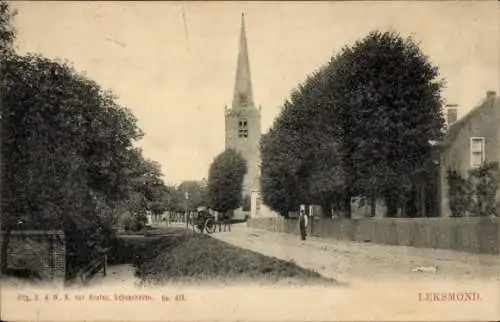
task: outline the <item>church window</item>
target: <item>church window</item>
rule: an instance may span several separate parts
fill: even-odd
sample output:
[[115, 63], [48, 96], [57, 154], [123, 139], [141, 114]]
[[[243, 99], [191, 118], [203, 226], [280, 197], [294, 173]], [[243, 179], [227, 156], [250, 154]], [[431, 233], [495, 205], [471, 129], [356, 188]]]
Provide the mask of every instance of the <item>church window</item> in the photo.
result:
[[246, 119], [240, 119], [238, 125], [238, 137], [244, 137], [244, 138], [248, 137], [248, 124]]

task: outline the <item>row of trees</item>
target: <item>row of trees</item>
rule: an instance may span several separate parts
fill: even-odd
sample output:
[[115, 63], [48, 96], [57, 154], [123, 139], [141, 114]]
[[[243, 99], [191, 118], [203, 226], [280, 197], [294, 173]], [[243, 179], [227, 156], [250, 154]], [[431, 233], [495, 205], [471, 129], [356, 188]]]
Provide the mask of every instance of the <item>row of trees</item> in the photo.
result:
[[152, 214], [161, 214], [165, 212], [176, 212], [195, 211], [199, 207], [208, 207], [222, 213], [227, 213], [241, 206], [245, 206], [249, 207], [249, 197], [242, 195], [243, 182], [247, 169], [246, 161], [238, 152], [232, 149], [227, 149], [215, 157], [209, 169], [208, 180], [194, 181], [184, 181], [177, 186], [165, 186], [165, 190], [152, 209]]
[[438, 68], [432, 65], [412, 38], [403, 39], [398, 33], [373, 31], [352, 46], [346, 46], [327, 63], [312, 74], [292, 92], [291, 98], [284, 103], [280, 114], [269, 131], [261, 138], [262, 172], [262, 191], [264, 203], [274, 210], [285, 216], [291, 211], [296, 211], [300, 204], [320, 204], [324, 215], [330, 217], [332, 210], [343, 210], [345, 217], [351, 218], [351, 197], [360, 197], [372, 204], [372, 215], [374, 215], [376, 200], [381, 199], [385, 201], [388, 216], [396, 215], [398, 208], [404, 207], [409, 195], [410, 177], [415, 164], [423, 162], [432, 150], [429, 141], [441, 138], [443, 124], [441, 92], [444, 83], [439, 78]]
[[36, 54], [19, 55], [14, 51], [15, 31], [11, 22], [15, 14], [5, 1], [0, 0], [0, 36], [1, 168], [1, 219], [2, 229], [5, 233], [2, 242], [2, 270], [5, 271], [10, 232], [15, 229], [64, 229], [68, 254], [67, 277], [71, 278], [76, 270], [109, 245], [112, 237], [112, 226], [116, 224], [119, 217], [128, 214], [136, 221], [144, 221], [146, 211], [163, 212], [173, 189], [164, 184], [159, 164], [145, 158], [142, 152], [136, 145], [143, 135], [133, 114], [126, 108], [118, 104], [115, 96], [73, 68], [70, 63], [52, 60]]
[[241, 206], [249, 208], [249, 196], [243, 196], [242, 193], [244, 177], [247, 171], [247, 166], [246, 161], [239, 152], [233, 149], [227, 149], [215, 157], [209, 169], [208, 180], [196, 181], [185, 181], [176, 187], [172, 186], [168, 187], [168, 193], [164, 195], [167, 199], [163, 204], [163, 210], [174, 212], [194, 211], [201, 206], [209, 208], [222, 213], [230, 213]]
[[1, 227], [4, 232], [1, 254], [2, 272], [7, 272], [7, 257], [11, 232], [18, 229], [64, 230], [67, 253], [67, 279], [72, 279], [77, 271], [112, 244], [114, 227], [121, 223], [133, 229], [140, 229], [147, 220], [147, 212], [158, 215], [167, 211], [176, 212], [195, 209], [200, 206], [209, 206], [217, 211], [226, 212], [237, 208], [241, 203], [241, 191], [246, 165], [242, 157], [233, 150], [226, 151], [216, 158], [210, 169], [208, 182], [186, 181], [177, 186], [165, 185], [159, 163], [144, 157], [142, 150], [135, 144], [144, 136], [135, 117], [128, 109], [118, 104], [115, 95], [73, 68], [69, 62], [49, 59], [38, 54], [19, 55], [14, 49], [16, 34], [12, 21], [15, 15], [6, 1], [0, 0], [0, 43], [1, 183]]

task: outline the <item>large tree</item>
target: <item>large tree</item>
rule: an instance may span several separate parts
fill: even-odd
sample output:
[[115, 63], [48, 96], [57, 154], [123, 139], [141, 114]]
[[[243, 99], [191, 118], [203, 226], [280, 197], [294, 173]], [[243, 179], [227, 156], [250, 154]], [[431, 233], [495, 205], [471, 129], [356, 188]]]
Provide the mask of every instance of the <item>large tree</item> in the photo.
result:
[[335, 102], [328, 80], [330, 69], [324, 65], [305, 80], [292, 95], [293, 108], [290, 113], [297, 114], [295, 123], [304, 124], [296, 129], [296, 135], [300, 137], [299, 143], [300, 147], [300, 157], [304, 160], [300, 174], [300, 180], [305, 183], [302, 199], [304, 203], [321, 205], [323, 216], [327, 217], [331, 216], [332, 205], [338, 204], [345, 197], [347, 189], [346, 175], [342, 164], [343, 154], [341, 141], [343, 132], [341, 126], [337, 121], [338, 113], [338, 107]]
[[290, 139], [282, 130], [272, 128], [270, 131], [262, 136], [260, 144], [261, 156], [261, 192], [263, 201], [269, 208], [287, 218], [289, 212], [297, 210], [300, 204], [300, 197], [299, 184], [295, 175], [294, 166], [294, 161], [291, 157], [287, 159], [286, 145], [285, 140]]
[[[8, 54], [9, 56], [14, 52], [13, 47], [15, 36], [15, 30], [12, 23], [13, 18], [15, 13], [11, 8], [8, 3], [4, 0], [0, 0], [0, 112], [3, 110], [5, 87], [6, 84], [3, 66]], [[2, 158], [0, 158], [0, 171], [3, 171], [3, 165]], [[2, 229], [0, 225], [0, 232]], [[0, 149], [2, 148], [0, 145]], [[1, 120], [1, 114], [0, 117]]]
[[51, 60], [38, 55], [19, 56], [15, 54], [13, 43], [15, 33], [11, 23], [14, 13], [5, 1], [0, 0], [0, 62], [1, 164], [1, 216], [2, 229], [7, 232], [2, 240], [2, 270], [5, 272], [6, 258], [10, 232], [14, 229], [62, 229], [66, 232], [67, 260], [67, 277], [72, 277], [73, 273], [109, 244], [117, 214], [123, 212], [144, 213], [146, 208], [156, 213], [162, 210], [167, 189], [162, 180], [159, 164], [144, 158], [141, 150], [134, 148], [134, 142], [143, 137], [136, 118], [127, 108], [120, 106], [112, 93], [104, 90], [96, 83], [76, 71], [67, 63]]
[[279, 213], [283, 216], [287, 217], [289, 212], [297, 211], [300, 205], [306, 198], [307, 193], [306, 184], [303, 179], [307, 167], [305, 155], [303, 150], [305, 137], [301, 135], [308, 128], [304, 116], [301, 112], [292, 102], [286, 101], [283, 106], [280, 114], [269, 131], [269, 132], [262, 136], [260, 143], [261, 161], [261, 185], [263, 202], [273, 210]]
[[349, 184], [351, 193], [373, 198], [382, 197], [387, 202], [389, 216], [395, 215], [401, 199], [403, 189], [408, 186], [412, 167], [429, 156], [430, 148], [429, 140], [439, 140], [443, 124], [441, 92], [443, 83], [439, 78], [438, 70], [421, 51], [416, 42], [411, 38], [402, 38], [398, 33], [373, 31], [352, 46], [344, 48], [330, 63], [329, 86], [340, 112], [338, 120], [342, 125], [344, 134], [343, 139], [344, 165], [349, 174]]
[[175, 185], [166, 185], [165, 188], [165, 193], [164, 195], [166, 207], [167, 211], [174, 212], [180, 211], [184, 211], [183, 198], [182, 194], [177, 188]]
[[285, 103], [281, 112], [268, 134], [264, 135], [261, 143], [262, 165], [262, 190], [265, 203], [275, 210], [284, 213], [297, 207], [297, 203], [313, 203], [321, 205], [326, 216], [330, 215], [331, 206], [336, 205], [344, 209], [346, 218], [351, 216], [351, 200], [353, 196], [363, 196], [370, 199], [373, 207], [376, 198], [384, 198], [388, 206], [388, 215], [394, 215], [397, 207], [403, 203], [402, 196], [409, 183], [412, 166], [428, 157], [430, 150], [429, 141], [439, 139], [443, 122], [441, 111], [441, 93], [442, 83], [438, 78], [438, 71], [421, 52], [419, 48], [411, 38], [404, 39], [395, 33], [374, 31], [353, 46], [345, 48], [328, 63], [313, 73], [292, 92], [290, 101]]
[[[135, 117], [126, 109], [115, 103], [115, 98], [92, 81], [79, 74], [67, 64], [50, 60], [37, 55], [19, 56], [10, 54], [3, 62], [1, 71], [4, 76], [6, 88], [3, 96], [1, 137], [2, 181], [2, 222], [4, 230], [9, 231], [15, 228], [20, 219], [24, 220], [26, 228], [41, 229], [64, 229], [67, 237], [68, 253], [79, 251], [79, 263], [70, 263], [77, 266], [86, 262], [85, 253], [89, 256], [104, 245], [96, 243], [82, 245], [82, 241], [91, 241], [95, 233], [109, 232], [111, 215], [114, 205], [127, 198], [130, 174], [129, 159], [133, 144], [142, 134], [137, 126]], [[5, 238], [2, 247], [7, 248], [9, 238]]]
[[284, 104], [281, 112], [270, 131], [263, 138], [261, 142], [262, 168], [262, 190], [264, 202], [272, 209], [286, 216], [288, 212], [297, 210], [300, 204], [309, 204], [314, 203], [322, 206], [323, 214], [328, 217], [331, 215], [331, 205], [343, 196], [345, 186], [344, 177], [341, 165], [339, 137], [339, 127], [332, 116], [335, 111], [335, 106], [327, 87], [326, 69], [322, 68], [310, 76], [292, 92], [291, 99]]
[[[79, 200], [90, 191], [105, 197], [107, 201], [120, 200], [126, 197], [130, 170], [128, 161], [133, 142], [142, 135], [136, 124], [136, 119], [128, 110], [116, 104], [110, 94], [101, 90], [97, 84], [78, 74], [69, 66], [37, 56], [13, 56], [4, 63], [7, 85], [2, 112], [2, 153], [5, 168], [2, 174], [15, 176], [6, 182], [13, 185], [11, 192], [16, 191], [15, 195], [26, 197], [7, 199], [33, 209], [45, 208], [47, 202], [54, 201], [55, 196], [62, 198], [59, 203], [71, 208], [75, 206], [73, 198]], [[52, 224], [56, 225], [64, 223], [57, 220]], [[20, 185], [17, 179], [28, 184]], [[24, 213], [31, 212], [24, 208]], [[54, 194], [48, 192], [53, 189]]]
[[238, 208], [242, 202], [242, 193], [244, 177], [247, 171], [247, 165], [245, 160], [240, 153], [232, 149], [227, 149], [216, 157], [210, 167], [208, 181], [208, 195], [211, 208], [219, 212], [225, 213]]
[[[12, 20], [15, 13], [11, 9], [7, 2], [4, 0], [0, 0], [0, 123], [1, 121], [1, 114], [4, 109], [4, 99], [6, 83], [4, 69], [4, 62], [7, 56], [13, 54], [13, 45], [15, 37], [15, 30], [12, 23]], [[1, 272], [5, 272], [7, 263], [7, 256], [6, 251], [9, 243], [10, 231], [8, 233], [2, 236], [0, 267]], [[1, 206], [0, 213], [0, 233], [5, 230], [3, 223], [5, 215], [3, 211], [4, 209], [4, 196], [3, 191], [6, 187], [1, 187], [2, 193], [0, 197], [0, 202]], [[5, 183], [3, 174], [4, 172], [3, 149], [2, 142], [0, 142], [0, 149], [2, 152], [2, 156], [0, 156], [1, 183]]]
[[147, 220], [146, 216], [148, 209], [156, 217], [164, 212], [167, 208], [169, 192], [162, 179], [161, 167], [159, 163], [145, 158], [142, 153], [141, 149], [135, 148], [128, 151], [128, 158], [127, 167], [128, 173], [126, 178], [130, 181], [125, 185], [128, 189], [127, 196], [122, 202], [123, 218], [127, 225], [140, 230]]

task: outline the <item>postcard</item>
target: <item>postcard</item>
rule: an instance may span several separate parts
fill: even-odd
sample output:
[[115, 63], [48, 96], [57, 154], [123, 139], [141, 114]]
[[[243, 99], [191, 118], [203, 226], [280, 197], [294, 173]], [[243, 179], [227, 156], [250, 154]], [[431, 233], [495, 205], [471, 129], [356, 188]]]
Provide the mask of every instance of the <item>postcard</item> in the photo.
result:
[[0, 1], [1, 233], [0, 314], [3, 321], [488, 321], [500, 320], [500, 26], [498, 1], [382, 1], [264, 2], [210, 1]]

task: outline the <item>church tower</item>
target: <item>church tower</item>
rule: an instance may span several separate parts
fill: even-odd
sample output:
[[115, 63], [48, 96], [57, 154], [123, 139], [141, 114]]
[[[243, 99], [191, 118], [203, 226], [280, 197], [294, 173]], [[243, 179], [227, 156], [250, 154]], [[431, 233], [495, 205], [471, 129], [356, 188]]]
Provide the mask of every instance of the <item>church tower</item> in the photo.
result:
[[251, 79], [249, 58], [246, 35], [244, 15], [242, 13], [240, 36], [239, 51], [236, 70], [235, 82], [231, 109], [225, 108], [225, 145], [226, 149], [230, 148], [240, 152], [247, 162], [247, 173], [244, 179], [243, 196], [249, 196], [252, 190], [259, 189], [259, 170], [260, 156], [259, 143], [261, 135], [261, 107], [257, 108], [254, 101]]

